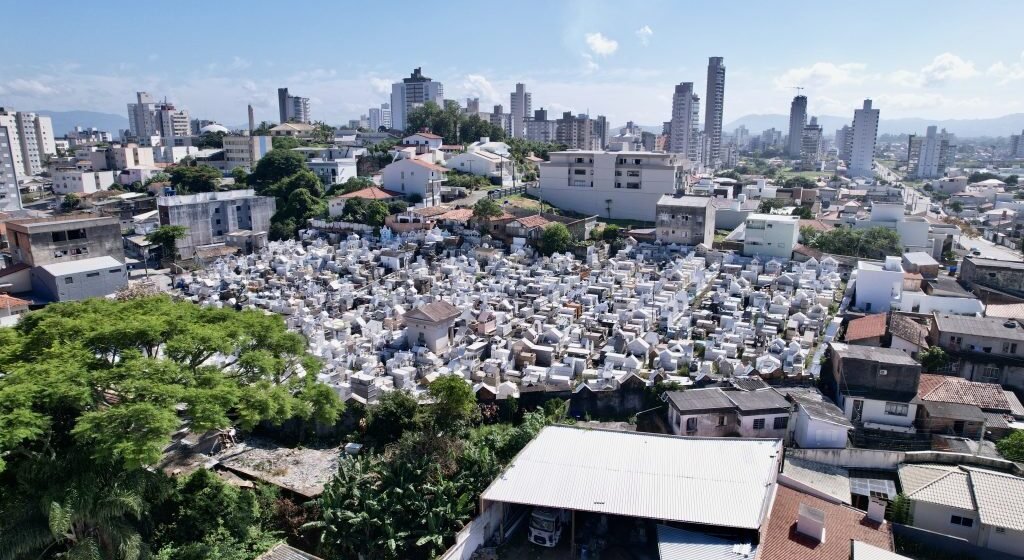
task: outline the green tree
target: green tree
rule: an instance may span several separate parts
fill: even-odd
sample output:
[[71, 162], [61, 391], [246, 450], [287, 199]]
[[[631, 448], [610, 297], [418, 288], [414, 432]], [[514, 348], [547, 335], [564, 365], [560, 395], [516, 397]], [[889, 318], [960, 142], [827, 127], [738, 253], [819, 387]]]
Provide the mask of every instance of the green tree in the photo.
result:
[[894, 523], [904, 524], [908, 524], [912, 523], [911, 512], [911, 502], [905, 493], [899, 493], [894, 499], [891, 504], [890, 513], [890, 521]]
[[185, 238], [188, 234], [188, 227], [177, 225], [165, 225], [157, 228], [145, 236], [146, 241], [153, 243], [161, 247], [164, 260], [172, 262], [178, 258], [176, 245], [178, 240]]
[[236, 188], [240, 188], [246, 185], [249, 174], [244, 168], [239, 166], [234, 168], [231, 172], [231, 176], [235, 182]]
[[274, 124], [267, 121], [261, 121], [259, 125], [252, 131], [252, 136], [271, 136], [271, 130], [274, 126]]
[[997, 442], [996, 446], [998, 451], [1005, 459], [1016, 462], [1024, 462], [1024, 431], [1016, 430], [1013, 433]]
[[726, 178], [734, 180], [738, 182], [742, 182], [742, 178], [740, 174], [735, 170], [727, 170], [716, 173], [716, 176], [722, 178]]
[[973, 172], [968, 177], [968, 183], [971, 184], [987, 180], [994, 179], [999, 179], [998, 175], [988, 172]]
[[572, 246], [572, 237], [568, 229], [564, 224], [558, 223], [553, 223], [545, 227], [541, 235], [539, 242], [539, 248], [542, 254], [549, 256], [555, 253], [562, 253], [568, 251]]
[[504, 213], [500, 205], [494, 200], [489, 197], [486, 197], [479, 200], [473, 207], [473, 216], [480, 220], [486, 220], [500, 216]]
[[952, 201], [948, 206], [951, 211], [958, 216], [962, 213], [963, 209], [963, 204], [958, 201]]
[[347, 194], [375, 186], [377, 185], [368, 177], [351, 177], [344, 182], [344, 183], [333, 185], [328, 189], [328, 194], [332, 195], [337, 194]]
[[434, 402], [431, 406], [430, 417], [436, 430], [451, 430], [457, 432], [468, 427], [478, 413], [475, 396], [471, 387], [462, 377], [453, 375], [444, 375], [432, 382], [428, 388], [428, 394]]
[[614, 224], [610, 224], [603, 228], [601, 235], [604, 241], [612, 242], [613, 243], [619, 240], [622, 234], [620, 227]]
[[807, 244], [811, 247], [826, 253], [856, 257], [876, 259], [889, 255], [898, 255], [902, 253], [902, 248], [899, 235], [896, 231], [882, 227], [864, 229], [836, 228], [817, 234]]
[[1017, 185], [1020, 177], [1016, 174], [1011, 174], [1006, 177], [1003, 181], [1006, 185]]
[[940, 346], [932, 346], [919, 354], [919, 359], [925, 372], [929, 372], [934, 373], [939, 371], [948, 364], [949, 358], [946, 352]]
[[313, 123], [314, 128], [312, 134], [312, 138], [314, 142], [322, 144], [328, 144], [334, 141], [334, 127], [331, 126], [322, 121], [317, 121]]
[[[261, 193], [277, 183], [303, 170], [308, 169], [305, 159], [300, 153], [275, 147], [260, 159], [255, 168], [248, 178], [249, 184], [255, 187], [257, 191]], [[275, 146], [279, 139], [275, 138]]]
[[63, 198], [61, 204], [61, 210], [67, 212], [75, 210], [81, 207], [82, 201], [78, 195], [74, 193], [67, 193]]
[[810, 208], [805, 206], [799, 206], [793, 209], [791, 214], [795, 216], [799, 216], [801, 219], [805, 219], [809, 220], [814, 218], [814, 214]]
[[223, 174], [215, 168], [207, 165], [175, 165], [169, 169], [172, 184], [179, 193], [196, 193], [217, 191]]
[[794, 177], [787, 178], [783, 184], [784, 188], [815, 188], [817, 184], [813, 180], [803, 176], [792, 176]]
[[389, 215], [390, 211], [388, 204], [378, 200], [374, 200], [359, 198], [352, 198], [347, 201], [340, 217], [342, 221], [364, 224], [378, 227], [384, 225], [386, 217]]
[[192, 145], [200, 149], [223, 149], [223, 137], [227, 134], [223, 132], [207, 132], [193, 138]]
[[370, 439], [376, 447], [381, 448], [386, 445], [398, 441], [405, 433], [414, 431], [418, 425], [417, 419], [418, 403], [415, 397], [406, 391], [396, 390], [385, 393], [376, 405], [369, 409], [366, 421], [366, 437]]
[[771, 198], [769, 199], [762, 199], [758, 207], [758, 213], [770, 214], [773, 210], [785, 207], [786, 206], [786, 202], [780, 199]]
[[274, 149], [291, 150], [308, 145], [309, 142], [292, 136], [275, 136], [273, 139], [273, 145]]

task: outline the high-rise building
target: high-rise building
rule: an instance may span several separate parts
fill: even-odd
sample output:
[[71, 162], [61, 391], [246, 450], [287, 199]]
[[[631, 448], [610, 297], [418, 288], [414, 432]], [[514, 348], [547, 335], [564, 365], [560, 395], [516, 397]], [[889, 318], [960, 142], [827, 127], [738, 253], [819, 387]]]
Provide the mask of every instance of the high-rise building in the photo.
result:
[[955, 166], [955, 157], [957, 149], [957, 145], [953, 144], [951, 139], [944, 128], [941, 133], [943, 137], [939, 143], [939, 175], [943, 177], [949, 169]]
[[309, 99], [304, 97], [293, 96], [289, 94], [288, 88], [278, 88], [279, 111], [280, 123], [292, 122], [311, 123], [311, 119]]
[[879, 118], [879, 109], [873, 109], [871, 99], [866, 99], [861, 109], [855, 110], [853, 124], [853, 136], [851, 156], [848, 168], [849, 177], [873, 177], [873, 160], [877, 137]]
[[750, 138], [749, 131], [745, 125], [741, 125], [735, 129], [733, 135], [733, 142], [738, 148], [743, 149], [749, 144]]
[[593, 131], [592, 149], [601, 150], [605, 149], [608, 143], [609, 133], [607, 120], [604, 115], [598, 115], [593, 121], [592, 129]]
[[1024, 131], [1019, 135], [1011, 135], [1010, 140], [1010, 149], [1009, 156], [1012, 158], [1024, 158]]
[[800, 156], [802, 144], [802, 132], [807, 123], [807, 97], [802, 95], [796, 95], [791, 104], [789, 123], [789, 134], [787, 144], [786, 154], [791, 157], [795, 158]]
[[543, 108], [534, 111], [532, 117], [526, 119], [525, 123], [525, 133], [528, 140], [545, 143], [551, 143], [556, 141], [557, 127], [556, 121], [548, 120], [548, 112]]
[[676, 85], [673, 97], [672, 117], [670, 131], [669, 150], [683, 155], [692, 163], [699, 163], [701, 150], [700, 125], [700, 98], [693, 93], [693, 82], [685, 82]]
[[43, 116], [27, 112], [16, 112], [0, 106], [0, 126], [7, 128], [8, 141], [11, 152], [11, 165], [17, 168], [17, 173], [29, 176], [43, 173], [48, 156], [56, 155], [56, 146], [50, 117]]
[[[142, 140], [157, 136], [167, 139], [191, 135], [191, 124], [188, 111], [183, 109], [179, 110], [165, 99], [163, 103], [155, 101], [148, 92], [137, 92], [137, 102], [128, 104], [129, 128], [129, 134], [133, 137]], [[163, 141], [168, 145], [173, 145], [172, 141]]]
[[721, 161], [720, 155], [722, 132], [722, 123], [724, 107], [724, 96], [726, 68], [721, 57], [710, 57], [707, 70], [707, 80], [705, 102], [704, 134], [707, 146], [707, 151], [705, 155], [705, 164], [714, 168], [720, 167]]
[[575, 116], [569, 111], [563, 113], [562, 118], [556, 120], [556, 142], [567, 145], [569, 149], [592, 150], [593, 141], [592, 137], [593, 131], [593, 125], [588, 115], [582, 114]]
[[517, 83], [514, 90], [510, 96], [511, 128], [513, 138], [525, 138], [525, 121], [532, 113], [532, 97], [530, 93], [526, 91], [525, 85], [521, 83]]
[[439, 82], [435, 82], [422, 74], [421, 69], [417, 66], [408, 78], [404, 78], [402, 82], [393, 84], [391, 96], [392, 128], [400, 130], [405, 130], [409, 113], [417, 106], [430, 101], [435, 102], [439, 107], [443, 107], [443, 85]]
[[503, 105], [498, 104], [493, 106], [493, 110], [488, 117], [491, 124], [503, 130], [507, 136], [511, 136], [512, 126], [512, 115], [504, 112]]
[[835, 143], [839, 159], [845, 162], [849, 162], [852, 149], [852, 144], [853, 138], [852, 129], [849, 125], [845, 125], [838, 129], [835, 134]]
[[811, 117], [809, 124], [804, 127], [801, 138], [801, 168], [808, 170], [818, 170], [821, 162], [822, 144], [822, 127], [818, 125], [816, 117]]
[[928, 126], [924, 137], [911, 136], [908, 148], [908, 172], [913, 177], [921, 179], [929, 179], [942, 177], [946, 171], [940, 166], [940, 151], [941, 143], [945, 138], [945, 130], [940, 137], [936, 126]]
[[476, 115], [480, 113], [479, 98], [467, 98], [466, 102], [466, 106], [465, 113], [468, 115]]
[[20, 171], [14, 157], [14, 142], [7, 126], [0, 126], [0, 211], [20, 210], [22, 207], [19, 188], [18, 177]]

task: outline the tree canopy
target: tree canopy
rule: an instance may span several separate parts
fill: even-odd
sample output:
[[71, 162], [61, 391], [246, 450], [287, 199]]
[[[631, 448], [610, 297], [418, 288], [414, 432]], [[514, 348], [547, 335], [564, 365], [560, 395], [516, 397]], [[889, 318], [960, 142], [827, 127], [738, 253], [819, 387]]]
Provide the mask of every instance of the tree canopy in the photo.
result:
[[[156, 466], [175, 432], [185, 426], [197, 432], [234, 426], [251, 429], [263, 421], [280, 424], [289, 418], [334, 425], [343, 407], [332, 389], [315, 381], [321, 363], [306, 352], [305, 338], [287, 330], [281, 317], [256, 311], [204, 308], [162, 296], [117, 300], [96, 299], [54, 304], [25, 315], [16, 327], [0, 330], [0, 557], [96, 557], [132, 560], [148, 556], [168, 534], [154, 530], [154, 521], [161, 522], [155, 508], [167, 499], [170, 483]], [[231, 507], [238, 495], [221, 503], [226, 490], [218, 487], [212, 502], [228, 508], [214, 525], [225, 528], [229, 534], [188, 533], [188, 544], [202, 537], [232, 541], [258, 522], [229, 516], [252, 517], [243, 507]], [[170, 558], [217, 558], [200, 553]], [[166, 523], [181, 522], [174, 513]], [[185, 501], [195, 506], [196, 496]]]
[[481, 137], [488, 137], [492, 140], [501, 140], [505, 138], [505, 133], [502, 128], [482, 119], [476, 115], [465, 115], [456, 101], [445, 100], [443, 108], [433, 101], [428, 101], [422, 105], [413, 109], [407, 117], [407, 134], [415, 133], [425, 129], [443, 137], [445, 141], [450, 144], [475, 142]]
[[1005, 458], [1011, 461], [1018, 462], [1024, 462], [1024, 431], [1016, 430], [1013, 433], [997, 442], [997, 448], [1000, 454]]
[[201, 164], [199, 165], [175, 165], [169, 169], [170, 179], [176, 190], [182, 194], [208, 192], [216, 191], [220, 185], [222, 175], [220, 171], [211, 166]]
[[543, 255], [550, 255], [567, 251], [572, 247], [572, 237], [567, 227], [561, 223], [554, 223], [547, 226], [542, 232], [538, 246]]
[[176, 242], [188, 235], [188, 227], [179, 225], [166, 225], [158, 227], [145, 236], [147, 242], [153, 243], [161, 247], [164, 259], [172, 261], [178, 257], [176, 246]]
[[500, 205], [494, 200], [488, 197], [485, 197], [476, 202], [473, 208], [473, 216], [478, 219], [488, 219], [497, 217], [502, 215], [503, 211]]
[[299, 153], [291, 150], [274, 148], [260, 159], [251, 173], [248, 177], [249, 184], [255, 188], [259, 194], [265, 189], [284, 179], [293, 175], [307, 168], [305, 158]]
[[902, 254], [902, 247], [898, 233], [894, 230], [882, 227], [863, 229], [837, 228], [820, 233], [807, 230], [801, 230], [806, 245], [826, 253], [856, 257], [874, 259], [882, 258], [887, 255], [897, 255]]
[[787, 178], [783, 184], [785, 188], [815, 188], [817, 184], [813, 180], [804, 176], [792, 176], [794, 177]]

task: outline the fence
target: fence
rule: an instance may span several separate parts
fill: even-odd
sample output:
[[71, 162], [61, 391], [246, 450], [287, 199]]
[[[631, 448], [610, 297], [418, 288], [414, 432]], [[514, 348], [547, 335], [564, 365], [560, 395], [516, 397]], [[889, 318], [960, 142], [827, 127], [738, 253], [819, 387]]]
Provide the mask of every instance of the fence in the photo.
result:
[[312, 228], [324, 231], [348, 231], [355, 232], [370, 233], [374, 231], [374, 227], [369, 225], [342, 221], [329, 221], [317, 219], [310, 219], [309, 224]]
[[514, 187], [502, 187], [488, 191], [488, 197], [493, 198], [500, 198], [514, 194], [525, 193], [527, 189], [526, 185], [518, 185]]

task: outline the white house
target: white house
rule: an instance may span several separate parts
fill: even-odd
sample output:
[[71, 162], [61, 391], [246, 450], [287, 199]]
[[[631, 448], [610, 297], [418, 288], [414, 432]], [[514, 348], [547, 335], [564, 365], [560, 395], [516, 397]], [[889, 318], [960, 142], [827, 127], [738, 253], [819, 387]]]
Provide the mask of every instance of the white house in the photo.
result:
[[900, 256], [888, 256], [884, 263], [865, 261], [859, 261], [856, 272], [854, 307], [866, 312], [876, 313], [888, 311], [891, 307], [894, 301], [899, 299], [902, 293], [904, 273]]
[[774, 389], [766, 388], [751, 391], [715, 388], [668, 391], [669, 412], [668, 417], [673, 433], [677, 435], [720, 437], [736, 435], [743, 437], [770, 438], [786, 439], [792, 405]]
[[445, 167], [465, 173], [486, 177], [511, 177], [509, 161], [491, 152], [477, 149], [466, 151], [449, 158], [445, 162]]
[[447, 168], [416, 158], [404, 158], [391, 163], [382, 170], [383, 188], [406, 197], [413, 195], [418, 195], [422, 198], [424, 206], [435, 206], [441, 202], [441, 186], [446, 178]]
[[357, 164], [355, 158], [328, 159], [320, 158], [307, 159], [307, 164], [310, 170], [318, 176], [324, 185], [332, 185], [344, 183], [350, 178], [356, 177], [357, 173]]
[[115, 182], [113, 171], [82, 171], [75, 169], [61, 169], [54, 173], [52, 186], [55, 194], [60, 195], [73, 193], [88, 194], [106, 189]]
[[793, 428], [792, 439], [803, 449], [833, 448], [841, 449], [846, 447], [850, 430], [854, 429], [852, 423], [843, 415], [843, 411], [833, 404], [827, 401], [819, 394], [809, 391], [788, 392], [788, 397], [795, 403], [795, 409], [793, 413]]
[[911, 503], [911, 524], [916, 527], [961, 539], [980, 547], [1018, 556], [1024, 549], [1024, 518], [1020, 504], [1024, 503], [1024, 479], [1010, 474], [966, 466], [927, 464], [901, 464], [898, 472], [904, 491]]
[[439, 150], [443, 144], [443, 137], [429, 132], [419, 132], [403, 138], [402, 145], [425, 146], [427, 150]]
[[743, 254], [747, 256], [768, 256], [790, 258], [799, 236], [799, 217], [790, 215], [759, 214], [750, 214], [745, 221]]

